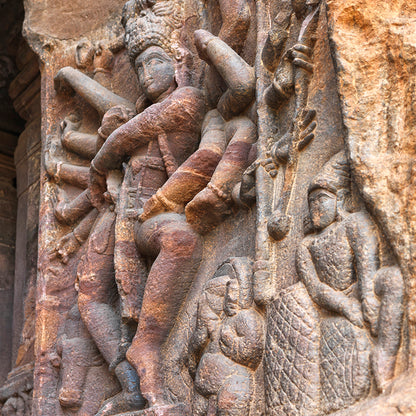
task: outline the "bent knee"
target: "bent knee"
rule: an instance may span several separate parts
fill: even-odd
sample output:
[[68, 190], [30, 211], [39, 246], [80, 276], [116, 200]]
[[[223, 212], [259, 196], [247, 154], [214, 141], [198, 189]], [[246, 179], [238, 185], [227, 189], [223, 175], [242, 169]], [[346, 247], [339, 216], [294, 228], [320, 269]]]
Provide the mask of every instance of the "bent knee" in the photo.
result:
[[173, 251], [175, 255], [182, 256], [187, 256], [197, 252], [201, 250], [202, 246], [202, 239], [200, 235], [194, 231], [191, 227], [187, 225], [186, 227], [179, 227], [176, 229], [169, 230], [162, 238], [162, 250], [166, 250]]

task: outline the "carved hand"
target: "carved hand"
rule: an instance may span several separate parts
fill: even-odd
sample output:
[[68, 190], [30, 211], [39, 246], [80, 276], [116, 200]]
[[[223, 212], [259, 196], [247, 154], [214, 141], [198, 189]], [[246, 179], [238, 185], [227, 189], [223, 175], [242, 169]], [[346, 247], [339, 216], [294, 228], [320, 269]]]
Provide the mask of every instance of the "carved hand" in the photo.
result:
[[311, 74], [313, 71], [313, 65], [311, 59], [312, 49], [300, 43], [293, 46], [290, 50], [290, 57], [294, 65], [298, 67], [303, 69]]
[[299, 140], [297, 144], [297, 147], [299, 151], [303, 150], [315, 137], [315, 131], [317, 126], [316, 117], [316, 110], [305, 110], [302, 116], [302, 123], [301, 121]]
[[91, 204], [99, 210], [102, 208], [104, 201], [104, 193], [106, 190], [106, 176], [99, 173], [95, 170], [92, 163], [90, 170], [89, 187], [88, 186], [89, 197]]
[[378, 320], [380, 307], [380, 303], [375, 297], [371, 297], [363, 300], [362, 306], [362, 310], [364, 317], [365, 321], [367, 321], [370, 325], [371, 334], [374, 336], [377, 336], [378, 330]]
[[294, 83], [293, 64], [290, 58], [291, 56], [291, 50], [289, 50], [276, 70], [272, 84], [265, 90], [265, 100], [268, 106], [276, 110], [278, 110], [289, 98], [293, 94], [294, 88]]
[[276, 177], [278, 172], [279, 164], [271, 154], [270, 150], [269, 152], [266, 152], [266, 159], [264, 159], [261, 163], [264, 168], [272, 178]]
[[270, 155], [275, 165], [278, 166], [281, 164], [286, 164], [289, 158], [289, 153], [290, 145], [293, 139], [292, 131], [289, 131], [275, 143], [272, 147], [270, 151]]
[[99, 133], [102, 137], [107, 138], [111, 134], [118, 128], [134, 117], [135, 113], [125, 106], [121, 105], [117, 105], [109, 109], [104, 115], [99, 129]]
[[349, 300], [345, 302], [341, 305], [342, 311], [345, 317], [353, 324], [363, 329], [364, 323], [363, 315], [360, 302], [355, 299], [347, 299]]
[[72, 231], [61, 238], [58, 242], [56, 250], [58, 255], [62, 260], [62, 261], [65, 265], [67, 263], [70, 256], [72, 254], [79, 249], [80, 245]]

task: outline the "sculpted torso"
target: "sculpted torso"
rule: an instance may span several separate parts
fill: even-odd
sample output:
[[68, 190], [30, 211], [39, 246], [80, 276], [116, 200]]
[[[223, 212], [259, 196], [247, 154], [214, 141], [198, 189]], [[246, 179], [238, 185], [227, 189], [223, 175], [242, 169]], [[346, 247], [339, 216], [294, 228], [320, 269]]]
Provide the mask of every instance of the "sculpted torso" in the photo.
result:
[[319, 234], [309, 238], [306, 243], [311, 254], [316, 270], [321, 281], [338, 291], [343, 291], [350, 287], [356, 280], [354, 268], [354, 257], [347, 234], [348, 223], [344, 221], [340, 223], [335, 223], [328, 227]]

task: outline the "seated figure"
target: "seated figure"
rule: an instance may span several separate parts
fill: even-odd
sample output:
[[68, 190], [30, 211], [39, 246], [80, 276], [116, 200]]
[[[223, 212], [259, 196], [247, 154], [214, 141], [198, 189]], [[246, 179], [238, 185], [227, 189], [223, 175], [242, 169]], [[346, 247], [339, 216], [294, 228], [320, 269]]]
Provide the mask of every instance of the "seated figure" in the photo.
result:
[[261, 361], [264, 341], [263, 319], [253, 306], [253, 300], [251, 282], [252, 264], [247, 258], [231, 258], [220, 266], [214, 278], [209, 281], [205, 287], [198, 306], [197, 325], [190, 342], [190, 371], [195, 379], [192, 414], [196, 416], [216, 414], [226, 416], [244, 416], [249, 414], [253, 391], [253, 375]]

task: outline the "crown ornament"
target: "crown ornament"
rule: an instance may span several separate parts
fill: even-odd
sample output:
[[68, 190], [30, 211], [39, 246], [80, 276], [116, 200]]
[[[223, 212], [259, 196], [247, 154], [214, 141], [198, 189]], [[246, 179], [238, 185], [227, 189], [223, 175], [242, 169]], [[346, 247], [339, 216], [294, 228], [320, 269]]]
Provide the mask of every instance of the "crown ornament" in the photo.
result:
[[146, 49], [151, 46], [159, 46], [173, 58], [175, 55], [175, 50], [179, 42], [179, 30], [183, 25], [183, 11], [181, 6], [178, 2], [169, 0], [130, 0], [124, 5], [123, 12], [122, 23], [125, 29], [125, 35], [124, 40], [130, 59], [133, 61]]

